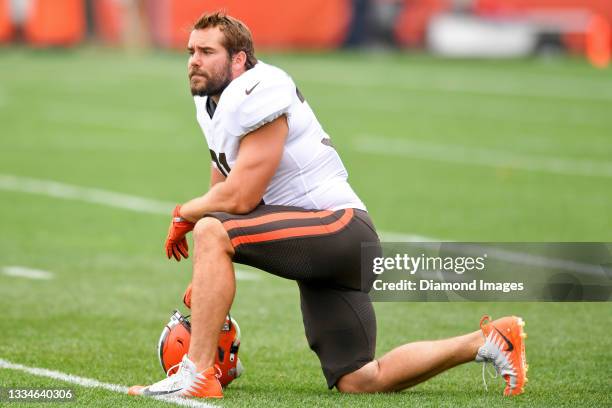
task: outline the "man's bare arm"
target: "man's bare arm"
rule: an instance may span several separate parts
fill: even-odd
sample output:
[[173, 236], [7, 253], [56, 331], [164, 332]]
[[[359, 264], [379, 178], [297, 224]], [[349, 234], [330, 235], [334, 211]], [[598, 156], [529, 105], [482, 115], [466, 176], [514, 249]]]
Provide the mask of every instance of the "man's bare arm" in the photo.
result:
[[189, 201], [181, 207], [181, 216], [190, 221], [195, 222], [209, 212], [219, 211], [237, 214], [242, 214], [250, 212], [260, 203], [264, 193], [281, 160], [288, 131], [286, 116], [282, 116], [243, 137], [239, 148], [237, 162], [226, 179], [213, 185], [205, 195]]

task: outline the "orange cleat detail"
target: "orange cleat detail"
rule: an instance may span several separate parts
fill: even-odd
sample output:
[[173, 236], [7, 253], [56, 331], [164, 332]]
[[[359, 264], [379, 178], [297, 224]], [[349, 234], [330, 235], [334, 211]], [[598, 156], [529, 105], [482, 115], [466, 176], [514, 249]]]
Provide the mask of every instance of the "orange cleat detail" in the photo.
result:
[[218, 379], [220, 375], [220, 371], [216, 365], [207, 369], [197, 375], [193, 382], [192, 386], [185, 389], [182, 394], [184, 396], [202, 398], [222, 398], [223, 394], [222, 387]]
[[480, 325], [481, 329], [485, 337], [492, 345], [489, 349], [502, 354], [499, 356], [491, 356], [496, 369], [502, 376], [506, 382], [506, 386], [503, 395], [510, 396], [518, 395], [524, 392], [524, 388], [527, 381], [526, 374], [528, 370], [525, 351], [525, 340], [527, 336], [523, 329], [525, 324], [522, 318], [514, 316], [505, 317], [491, 322], [489, 316], [486, 315], [481, 318]]

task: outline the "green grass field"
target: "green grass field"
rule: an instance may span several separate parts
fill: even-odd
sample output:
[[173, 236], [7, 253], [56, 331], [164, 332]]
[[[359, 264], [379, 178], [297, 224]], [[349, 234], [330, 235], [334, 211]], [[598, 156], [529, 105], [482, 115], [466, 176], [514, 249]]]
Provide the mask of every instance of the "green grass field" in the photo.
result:
[[[156, 340], [171, 311], [178, 306], [191, 274], [190, 263], [166, 261], [162, 250], [169, 218], [163, 211], [141, 212], [73, 199], [52, 196], [70, 194], [58, 187], [48, 189], [48, 181], [127, 194], [169, 203], [182, 202], [206, 191], [210, 161], [186, 84], [186, 57], [172, 54], [132, 55], [90, 49], [48, 52], [1, 49], [0, 58], [0, 267], [21, 266], [53, 272], [52, 280], [32, 280], [0, 274], [0, 359], [32, 367], [46, 368], [123, 386], [156, 381], [163, 376], [156, 357]], [[352, 185], [365, 202], [380, 231], [456, 240], [496, 241], [612, 241], [612, 78], [609, 71], [597, 71], [574, 59], [499, 62], [447, 61], [422, 56], [345, 54], [274, 54], [262, 59], [286, 69], [295, 79], [334, 142], [348, 168]], [[525, 395], [510, 400], [502, 397], [501, 380], [491, 380], [488, 393], [483, 389], [480, 364], [467, 364], [407, 391], [391, 395], [348, 396], [327, 390], [315, 355], [308, 348], [303, 332], [296, 284], [254, 270], [256, 280], [239, 280], [233, 311], [242, 328], [241, 358], [246, 368], [245, 375], [233, 383], [217, 406], [432, 406], [598, 406], [612, 406], [612, 306], [608, 303], [377, 303], [378, 333], [377, 356], [404, 342], [450, 336], [476, 329], [481, 315], [520, 314], [526, 321], [529, 382]], [[77, 402], [65, 406], [170, 406], [164, 402], [137, 398], [0, 368], [0, 387], [75, 387]]]

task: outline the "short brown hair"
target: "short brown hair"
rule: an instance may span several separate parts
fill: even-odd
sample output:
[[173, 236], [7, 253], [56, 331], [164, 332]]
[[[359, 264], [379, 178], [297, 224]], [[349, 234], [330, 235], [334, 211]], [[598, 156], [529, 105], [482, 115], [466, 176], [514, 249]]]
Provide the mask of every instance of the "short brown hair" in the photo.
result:
[[228, 15], [221, 11], [211, 13], [203, 15], [194, 23], [193, 30], [205, 29], [210, 28], [219, 27], [220, 31], [224, 34], [224, 40], [222, 44], [228, 52], [230, 57], [241, 51], [245, 52], [246, 56], [245, 68], [248, 70], [254, 67], [257, 62], [254, 52], [254, 47], [251, 33], [246, 25], [239, 20]]

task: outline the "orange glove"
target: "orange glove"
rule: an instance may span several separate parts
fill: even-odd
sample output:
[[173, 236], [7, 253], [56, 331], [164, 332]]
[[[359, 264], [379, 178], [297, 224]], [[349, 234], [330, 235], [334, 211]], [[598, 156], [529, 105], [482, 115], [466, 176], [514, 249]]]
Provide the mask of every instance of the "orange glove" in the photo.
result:
[[183, 297], [183, 301], [186, 307], [190, 309], [191, 309], [191, 298], [192, 288], [192, 284], [190, 283], [185, 292]]
[[185, 235], [194, 229], [195, 224], [186, 220], [180, 216], [181, 205], [177, 205], [174, 210], [172, 216], [174, 216], [170, 225], [165, 245], [166, 254], [169, 260], [173, 256], [178, 262], [183, 258], [188, 258], [188, 244]]

